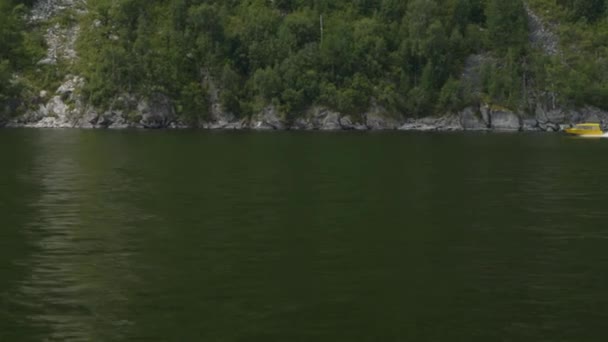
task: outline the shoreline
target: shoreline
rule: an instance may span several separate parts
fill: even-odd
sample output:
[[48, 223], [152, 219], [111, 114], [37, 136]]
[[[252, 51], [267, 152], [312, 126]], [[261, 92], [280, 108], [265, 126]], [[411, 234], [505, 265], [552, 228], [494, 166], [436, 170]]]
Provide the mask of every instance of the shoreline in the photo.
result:
[[259, 126], [236, 124], [207, 124], [199, 126], [194, 126], [175, 123], [159, 126], [149, 126], [138, 124], [111, 125], [107, 126], [90, 125], [68, 124], [50, 125], [42, 123], [20, 123], [10, 122], [4, 125], [0, 125], [0, 129], [67, 129], [90, 130], [104, 130], [119, 131], [123, 130], [154, 131], [178, 131], [182, 130], [199, 131], [269, 132], [326, 132], [330, 133], [351, 132], [396, 132], [455, 133], [459, 132], [482, 133], [561, 133], [567, 128], [574, 126], [577, 122], [565, 124], [549, 124], [548, 128], [544, 129], [538, 126], [530, 127], [508, 128], [468, 128], [460, 126], [453, 126], [431, 125], [424, 123], [415, 123], [409, 122], [397, 127], [359, 127], [355, 128], [347, 127], [300, 127], [288, 125], [279, 128], [275, 127], [270, 127], [265, 125]]
[[569, 127], [582, 122], [599, 123], [603, 129], [608, 129], [608, 112], [589, 106], [577, 109], [559, 108], [548, 108], [538, 105], [532, 113], [525, 113], [483, 103], [467, 107], [453, 113], [422, 117], [408, 117], [401, 113], [394, 113], [374, 103], [366, 112], [355, 114], [344, 114], [322, 106], [312, 106], [290, 119], [289, 115], [270, 105], [255, 113], [244, 117], [223, 110], [218, 103], [213, 103], [204, 118], [198, 118], [186, 121], [178, 114], [169, 98], [160, 94], [150, 98], [123, 98], [124, 105], [121, 109], [113, 108], [103, 110], [86, 104], [80, 97], [74, 95], [74, 86], [80, 82], [75, 78], [55, 96], [38, 103], [37, 108], [33, 108], [22, 114], [6, 117], [0, 121], [0, 127], [13, 128], [70, 128], [93, 129], [185, 129], [218, 130], [283, 131], [408, 131], [431, 132], [470, 131], [501, 132], [560, 132]]

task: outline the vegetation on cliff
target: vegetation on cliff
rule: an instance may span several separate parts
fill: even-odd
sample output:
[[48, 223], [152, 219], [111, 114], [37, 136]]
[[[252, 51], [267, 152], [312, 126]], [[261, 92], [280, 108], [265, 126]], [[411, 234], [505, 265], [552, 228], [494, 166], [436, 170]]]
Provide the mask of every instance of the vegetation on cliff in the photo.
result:
[[541, 13], [552, 30], [556, 31], [560, 39], [560, 50], [558, 54], [549, 58], [545, 57], [537, 58], [540, 62], [537, 68], [537, 87], [553, 96], [552, 101], [556, 101], [561, 105], [580, 106], [591, 105], [608, 110], [608, 9], [604, 0], [542, 0], [529, 0], [530, 5], [537, 13]]
[[16, 71], [23, 67], [24, 63], [27, 63], [27, 51], [24, 50], [23, 21], [21, 18], [23, 15], [24, 6], [16, 6], [11, 1], [5, 0], [0, 0], [0, 114], [6, 111], [4, 107], [8, 105], [10, 100], [17, 96], [18, 92], [18, 88], [13, 80], [13, 76]]
[[521, 85], [521, 62], [526, 53], [527, 35], [525, 12], [521, 1], [477, 0], [418, 0], [300, 1], [292, 0], [204, 1], [184, 0], [162, 1], [124, 0], [89, 1], [89, 11], [82, 24], [83, 30], [79, 46], [81, 71], [87, 80], [86, 94], [97, 105], [122, 92], [148, 93], [161, 91], [174, 99], [182, 112], [206, 113], [206, 79], [212, 77], [221, 88], [221, 102], [224, 109], [240, 115], [248, 115], [271, 103], [290, 113], [295, 114], [313, 104], [322, 104], [343, 113], [356, 114], [368, 109], [373, 100], [391, 111], [417, 116], [455, 109], [476, 100], [461, 79], [466, 57], [472, 54], [491, 53], [497, 57], [487, 69], [487, 87], [490, 96], [504, 102], [514, 102]]
[[[606, 66], [608, 25], [605, 0], [528, 0], [526, 4], [542, 15], [561, 40], [559, 54], [549, 55], [529, 43], [528, 20], [523, 0], [313, 0], [89, 0], [86, 14], [68, 17], [80, 26], [77, 64], [68, 72], [82, 75], [86, 81], [83, 95], [96, 106], [109, 106], [116, 96], [126, 93], [146, 96], [159, 92], [170, 97], [182, 119], [195, 121], [208, 115], [210, 88], [218, 88], [223, 109], [242, 116], [250, 115], [270, 104], [294, 116], [313, 105], [322, 105], [346, 114], [357, 115], [376, 103], [390, 111], [408, 116], [421, 116], [458, 110], [466, 105], [483, 102], [519, 110], [531, 110], [538, 102], [577, 106], [589, 104], [604, 108], [608, 106], [608, 70]], [[34, 2], [0, 0], [0, 101], [5, 101], [20, 91], [11, 80], [15, 75], [34, 68], [37, 45], [25, 35], [24, 4]]]
[[36, 63], [42, 55], [44, 50], [41, 36], [31, 30], [26, 21], [29, 7], [33, 2], [32, 0], [24, 1], [0, 0], [0, 118], [21, 105], [22, 99], [27, 92], [25, 82], [22, 76], [26, 73], [30, 72], [36, 67]]

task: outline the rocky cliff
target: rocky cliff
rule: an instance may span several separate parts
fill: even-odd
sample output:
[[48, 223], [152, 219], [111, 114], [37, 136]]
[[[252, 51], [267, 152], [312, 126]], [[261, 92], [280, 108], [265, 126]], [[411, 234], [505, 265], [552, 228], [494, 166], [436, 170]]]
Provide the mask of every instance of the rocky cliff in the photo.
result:
[[[206, 120], [187, 124], [180, 121], [171, 99], [160, 92], [144, 97], [131, 94], [124, 94], [113, 99], [110, 106], [103, 109], [90, 105], [80, 93], [85, 81], [78, 75], [66, 74], [61, 84], [55, 89], [44, 89], [29, 103], [26, 111], [0, 123], [9, 127], [67, 127], [90, 128], [174, 128], [196, 127], [210, 129], [295, 130], [411, 130], [434, 131], [470, 130], [531, 131], [558, 131], [575, 123], [589, 121], [608, 125], [608, 113], [593, 107], [573, 109], [561, 108], [542, 102], [538, 94], [531, 94], [532, 110], [513, 110], [482, 103], [476, 106], [470, 106], [455, 113], [421, 118], [412, 118], [396, 113], [391, 113], [374, 103], [367, 112], [349, 116], [317, 105], [312, 107], [294, 120], [271, 104], [252, 116], [243, 118], [223, 110], [220, 101], [221, 88], [215, 85], [211, 76], [206, 77], [208, 95], [210, 102], [209, 115]], [[73, 66], [78, 57], [75, 45], [80, 31], [77, 20], [57, 20], [60, 16], [80, 15], [86, 11], [86, 0], [41, 0], [33, 8], [29, 20], [45, 27], [44, 35], [48, 48], [47, 54], [38, 64], [50, 66]], [[553, 56], [559, 54], [559, 43], [556, 37], [530, 9], [526, 8], [529, 19], [531, 44]], [[469, 57], [463, 76], [474, 84], [477, 77], [475, 70], [486, 57], [477, 55]]]

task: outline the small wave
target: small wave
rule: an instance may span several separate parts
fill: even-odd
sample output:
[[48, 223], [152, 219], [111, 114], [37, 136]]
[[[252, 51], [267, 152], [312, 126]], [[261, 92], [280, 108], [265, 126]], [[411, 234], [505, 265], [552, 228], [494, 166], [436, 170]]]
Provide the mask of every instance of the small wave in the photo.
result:
[[580, 138], [591, 139], [589, 138], [594, 139], [608, 138], [608, 133], [605, 133], [601, 135], [582, 135], [576, 136]]

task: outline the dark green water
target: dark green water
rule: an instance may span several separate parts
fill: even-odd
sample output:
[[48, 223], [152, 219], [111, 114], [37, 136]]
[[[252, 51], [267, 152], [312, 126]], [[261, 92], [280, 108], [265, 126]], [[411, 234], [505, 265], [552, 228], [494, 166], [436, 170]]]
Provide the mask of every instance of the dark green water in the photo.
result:
[[1, 130], [0, 141], [0, 341], [606, 341], [608, 329], [608, 140], [585, 140], [547, 134], [419, 134], [138, 132], [67, 130]]

